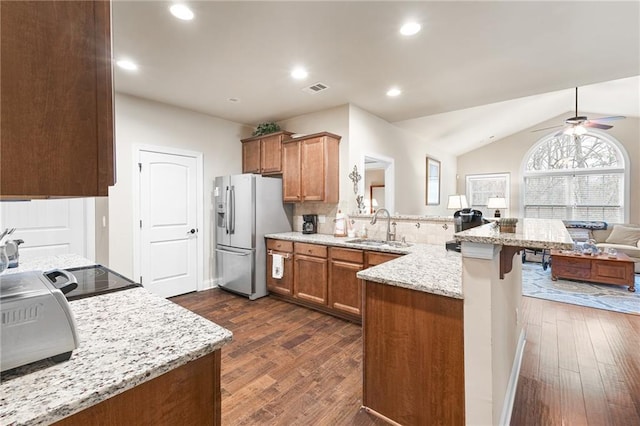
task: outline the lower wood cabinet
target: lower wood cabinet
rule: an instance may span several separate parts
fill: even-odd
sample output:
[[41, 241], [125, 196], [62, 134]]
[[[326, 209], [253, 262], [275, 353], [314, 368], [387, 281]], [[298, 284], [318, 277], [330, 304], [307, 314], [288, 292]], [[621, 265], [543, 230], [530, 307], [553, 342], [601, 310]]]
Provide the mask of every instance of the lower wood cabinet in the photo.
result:
[[[329, 247], [322, 245], [271, 239], [267, 239], [267, 288], [272, 296], [311, 308], [358, 323], [362, 322], [362, 307], [363, 283], [355, 274], [364, 269], [399, 257], [402, 255], [339, 247]], [[279, 280], [272, 277], [273, 254], [283, 255], [283, 276]]]
[[[266, 284], [268, 291], [286, 296], [293, 296], [293, 291], [294, 276], [293, 267], [293, 243], [289, 241], [276, 240], [268, 239], [266, 244], [267, 248]], [[273, 261], [273, 255], [280, 255], [283, 259], [283, 274], [281, 279], [274, 278], [272, 273]]]
[[55, 426], [100, 425], [111, 426], [128, 425], [221, 425], [221, 391], [220, 387], [221, 349], [169, 371], [162, 375], [63, 419], [56, 423]]
[[362, 313], [362, 280], [358, 279], [356, 274], [364, 268], [364, 254], [362, 250], [358, 250], [345, 248], [330, 247], [329, 279], [328, 283], [329, 305], [331, 309], [353, 315], [360, 318]]
[[328, 263], [327, 256], [327, 247], [318, 245], [302, 243], [294, 243], [294, 297], [310, 302], [321, 305], [327, 305], [327, 288], [328, 274], [327, 267]]

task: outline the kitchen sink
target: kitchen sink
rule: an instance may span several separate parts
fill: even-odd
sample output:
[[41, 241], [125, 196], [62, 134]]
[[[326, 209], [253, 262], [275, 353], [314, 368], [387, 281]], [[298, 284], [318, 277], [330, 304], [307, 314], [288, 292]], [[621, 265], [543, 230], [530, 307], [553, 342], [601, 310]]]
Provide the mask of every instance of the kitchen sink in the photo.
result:
[[397, 241], [386, 241], [382, 240], [362, 239], [354, 239], [350, 240], [346, 240], [347, 243], [351, 243], [355, 244], [378, 247], [385, 245], [393, 247], [402, 248], [411, 246], [411, 244], [405, 242]]

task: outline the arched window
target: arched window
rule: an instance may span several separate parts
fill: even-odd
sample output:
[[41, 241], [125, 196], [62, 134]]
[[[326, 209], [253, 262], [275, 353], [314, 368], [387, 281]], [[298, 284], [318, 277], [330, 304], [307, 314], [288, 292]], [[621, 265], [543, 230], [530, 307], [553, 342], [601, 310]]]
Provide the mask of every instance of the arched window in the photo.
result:
[[554, 135], [543, 138], [530, 150], [524, 161], [523, 184], [524, 217], [576, 220], [598, 220], [621, 223], [625, 222], [625, 156], [614, 139], [607, 135], [593, 132], [589, 132], [583, 135]]

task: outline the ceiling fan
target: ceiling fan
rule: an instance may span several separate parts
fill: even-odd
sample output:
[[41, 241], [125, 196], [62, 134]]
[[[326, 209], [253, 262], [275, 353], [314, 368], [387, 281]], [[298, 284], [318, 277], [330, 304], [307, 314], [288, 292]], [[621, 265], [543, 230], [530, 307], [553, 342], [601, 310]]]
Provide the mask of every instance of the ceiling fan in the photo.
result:
[[[612, 116], [593, 119], [589, 120], [587, 116], [578, 116], [578, 86], [575, 89], [575, 116], [566, 119], [564, 128], [558, 132], [553, 136], [560, 136], [561, 134], [574, 135], [581, 135], [586, 133], [588, 128], [595, 128], [605, 130], [607, 130], [613, 127], [612, 125], [600, 123], [604, 121], [610, 121], [627, 118], [624, 116]], [[558, 125], [549, 127], [532, 130], [533, 132], [543, 131], [563, 126], [561, 125]]]

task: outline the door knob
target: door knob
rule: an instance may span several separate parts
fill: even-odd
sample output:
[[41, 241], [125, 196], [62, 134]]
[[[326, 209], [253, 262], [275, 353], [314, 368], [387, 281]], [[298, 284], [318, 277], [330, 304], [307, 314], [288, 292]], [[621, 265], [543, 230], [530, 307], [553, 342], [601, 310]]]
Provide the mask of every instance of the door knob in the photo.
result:
[[197, 230], [192, 228], [192, 230], [191, 228], [188, 232], [187, 230], [187, 234], [194, 234], [198, 231]]

